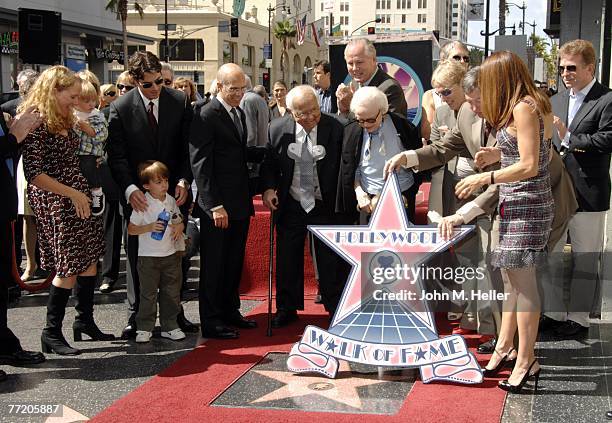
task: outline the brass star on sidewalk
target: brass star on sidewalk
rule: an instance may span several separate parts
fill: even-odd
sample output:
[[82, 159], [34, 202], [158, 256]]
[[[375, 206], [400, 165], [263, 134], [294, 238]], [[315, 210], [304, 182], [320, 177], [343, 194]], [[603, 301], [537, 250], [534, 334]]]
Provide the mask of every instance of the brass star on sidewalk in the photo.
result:
[[373, 385], [394, 381], [403, 380], [407, 377], [388, 375], [383, 380], [379, 380], [377, 374], [364, 374], [352, 373], [347, 362], [341, 360], [337, 379], [330, 379], [326, 377], [296, 375], [287, 371], [254, 370], [254, 372], [281, 382], [286, 385], [251, 402], [252, 404], [289, 398], [295, 399], [307, 395], [316, 394], [357, 409], [362, 409], [362, 402], [356, 388]]

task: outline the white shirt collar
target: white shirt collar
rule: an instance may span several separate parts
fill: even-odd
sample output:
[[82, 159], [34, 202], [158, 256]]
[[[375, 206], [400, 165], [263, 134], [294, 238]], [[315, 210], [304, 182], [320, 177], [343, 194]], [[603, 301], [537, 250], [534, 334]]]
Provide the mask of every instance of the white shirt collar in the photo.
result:
[[156, 201], [161, 203], [165, 205], [167, 199], [169, 194], [167, 193], [166, 192], [166, 196], [163, 201], [156, 198], [152, 196], [149, 192], [145, 192], [145, 196], [148, 202], [149, 201]]
[[573, 89], [570, 90], [570, 95], [574, 96], [574, 97], [578, 95], [578, 93], [582, 96], [586, 96], [596, 82], [596, 78], [593, 78], [591, 82], [588, 84], [582, 89], [576, 94], [575, 94]]
[[[150, 102], [153, 102], [155, 108], [159, 109], [159, 97], [155, 99], [148, 99], [148, 98], [144, 96], [139, 87], [138, 86], [138, 91], [144, 103], [146, 109], [147, 108], [148, 108]], [[161, 96], [161, 91], [160, 94]]]
[[[306, 130], [298, 123], [296, 121], [296, 127], [295, 131], [296, 137], [297, 139], [299, 136], [300, 139], [305, 138], [306, 134]], [[317, 127], [316, 125], [310, 132], [309, 135], [310, 141], [314, 144], [316, 143]]]
[[370, 83], [377, 73], [379, 70], [378, 65], [378, 63], [375, 71], [371, 77], [363, 84], [362, 83], [362, 87], [369, 86]]

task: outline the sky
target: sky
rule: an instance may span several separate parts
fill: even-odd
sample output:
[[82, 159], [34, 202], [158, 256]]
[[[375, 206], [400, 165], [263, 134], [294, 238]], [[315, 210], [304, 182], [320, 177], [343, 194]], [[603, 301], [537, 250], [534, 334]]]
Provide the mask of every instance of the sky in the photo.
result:
[[[531, 23], [536, 22], [536, 34], [548, 40], [548, 36], [542, 31], [546, 26], [547, 0], [526, 0], [525, 3], [527, 7], [525, 14], [525, 20]], [[480, 31], [484, 31], [486, 22], [482, 21], [468, 21], [468, 43], [484, 47], [484, 37], [480, 35]], [[506, 26], [516, 25], [516, 34], [522, 34], [518, 24], [522, 21], [522, 10], [510, 4], [509, 9], [510, 13], [506, 15]], [[498, 29], [498, 14], [499, 0], [490, 0], [490, 32], [494, 31]], [[533, 31], [532, 26], [525, 24], [525, 34], [529, 35]], [[495, 36], [491, 36], [489, 41], [491, 50], [494, 48], [494, 40]], [[513, 0], [512, 2], [522, 6], [522, 0]], [[511, 34], [511, 29], [506, 31], [507, 35]], [[485, 3], [487, 0], [480, 0]]]

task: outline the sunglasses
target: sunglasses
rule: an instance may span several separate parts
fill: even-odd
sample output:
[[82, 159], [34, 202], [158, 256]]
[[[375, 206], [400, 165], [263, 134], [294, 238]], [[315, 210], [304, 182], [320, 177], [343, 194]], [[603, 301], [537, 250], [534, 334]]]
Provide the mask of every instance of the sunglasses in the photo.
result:
[[456, 61], [462, 61], [466, 63], [469, 63], [470, 61], [470, 57], [468, 56], [467, 56], [456, 55], [451, 57]]
[[116, 95], [116, 92], [112, 91], [111, 92], [107, 92], [103, 94], [106, 96], [113, 97]]
[[361, 125], [363, 125], [365, 123], [371, 124], [376, 123], [377, 120], [381, 113], [380, 110], [377, 115], [373, 118], [365, 119], [357, 119], [357, 122]]
[[446, 88], [439, 92], [434, 90], [435, 93], [440, 97], [447, 97], [451, 95], [453, 91], [451, 90], [453, 89]]
[[566, 70], [569, 72], [576, 72], [577, 68], [576, 65], [572, 65], [564, 66], [559, 65], [558, 67], [558, 71], [560, 75], [561, 74]]
[[152, 87], [153, 85], [154, 84], [158, 86], [164, 84], [164, 79], [160, 77], [161, 78], [159, 78], [152, 82], [142, 82], [140, 83], [141, 85], [144, 89], [148, 89]]
[[134, 86], [119, 84], [117, 84], [117, 88], [120, 90], [126, 89], [124, 90], [129, 91], [134, 88]]

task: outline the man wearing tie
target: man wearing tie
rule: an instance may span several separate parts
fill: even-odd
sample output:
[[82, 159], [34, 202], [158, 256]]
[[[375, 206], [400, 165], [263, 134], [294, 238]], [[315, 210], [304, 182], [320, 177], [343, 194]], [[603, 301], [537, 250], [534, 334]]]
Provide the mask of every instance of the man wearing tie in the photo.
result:
[[200, 250], [204, 271], [200, 272], [199, 297], [199, 309], [203, 336], [209, 338], [236, 338], [240, 335], [233, 327], [247, 329], [257, 327], [256, 322], [243, 317], [239, 311], [240, 305], [239, 289], [250, 219], [254, 211], [249, 189], [249, 177], [247, 165], [247, 133], [245, 115], [239, 106], [246, 90], [246, 78], [241, 68], [237, 64], [229, 63], [219, 68], [217, 75], [218, 95], [196, 112], [189, 137], [189, 149], [194, 178], [198, 189], [197, 205], [201, 210], [201, 233]]
[[[268, 151], [261, 170], [264, 193], [263, 200], [265, 205], [272, 210], [276, 210], [277, 240], [276, 298], [277, 312], [272, 321], [272, 327], [282, 327], [297, 319], [297, 311], [304, 308], [303, 270], [304, 244], [308, 225], [332, 224], [336, 220], [334, 215], [338, 175], [342, 147], [343, 127], [334, 117], [321, 113], [315, 90], [311, 86], [302, 85], [292, 89], [287, 96], [287, 106], [291, 112], [282, 118], [272, 121], [270, 125]], [[333, 316], [342, 290], [342, 283], [330, 269], [336, 269], [338, 257], [322, 242], [317, 238], [313, 241], [318, 268], [323, 270], [319, 276], [320, 288], [325, 309]]]
[[[561, 155], [573, 182], [579, 207], [577, 213], [570, 219], [567, 230], [570, 236], [574, 261], [569, 306], [566, 314], [563, 310], [553, 310], [541, 322], [542, 329], [554, 328], [558, 336], [568, 337], [588, 333], [589, 313], [594, 302], [601, 255], [604, 247], [605, 220], [610, 204], [611, 181], [609, 171], [612, 148], [612, 91], [598, 82], [594, 76], [596, 64], [595, 50], [590, 42], [578, 39], [564, 44], [560, 49], [559, 73], [567, 89], [551, 98], [555, 126], [557, 130], [553, 132], [553, 144]], [[553, 251], [560, 253], [567, 239], [564, 235]]]
[[[137, 89], [131, 90], [111, 104], [109, 119], [109, 135], [107, 145], [109, 167], [124, 196], [124, 226], [127, 227], [132, 210], [145, 211], [148, 206], [139, 182], [137, 171], [139, 164], [149, 160], [157, 160], [165, 164], [169, 170], [169, 193], [175, 196], [178, 207], [186, 203], [192, 178], [189, 163], [187, 148], [188, 135], [192, 116], [190, 105], [184, 94], [180, 91], [163, 87], [164, 80], [161, 75], [161, 64], [158, 58], [150, 52], [138, 51], [129, 58], [129, 73], [136, 82]], [[139, 291], [139, 282], [136, 268], [138, 252], [138, 236], [129, 236], [127, 244], [127, 273], [126, 280], [129, 311], [128, 325], [123, 329], [122, 338], [133, 337], [136, 331], [135, 318], [138, 309]], [[182, 307], [178, 319], [179, 327], [185, 332], [197, 331], [194, 325], [186, 319]]]

